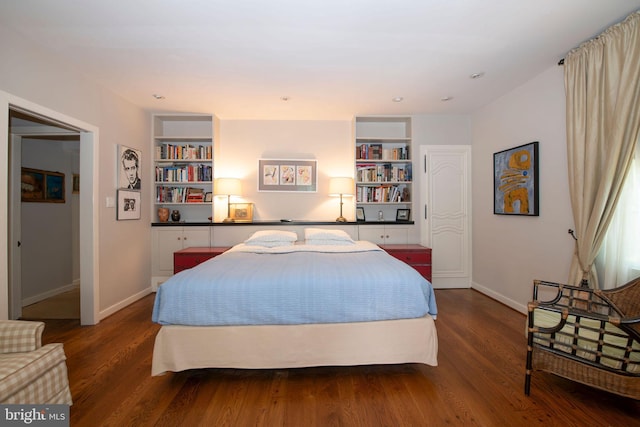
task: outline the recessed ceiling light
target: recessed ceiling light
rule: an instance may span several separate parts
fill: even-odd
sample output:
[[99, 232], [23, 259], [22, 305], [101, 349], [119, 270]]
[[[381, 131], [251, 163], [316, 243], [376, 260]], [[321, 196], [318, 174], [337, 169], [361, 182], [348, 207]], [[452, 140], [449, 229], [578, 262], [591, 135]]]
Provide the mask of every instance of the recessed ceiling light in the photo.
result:
[[391, 99], [393, 100], [391, 101], [396, 102], [401, 102], [403, 101], [403, 97], [395, 97]]
[[162, 95], [158, 94], [154, 94], [152, 95], [155, 99], [160, 100], [164, 99], [166, 98]]
[[285, 102], [290, 100], [290, 97], [286, 96], [282, 96], [280, 99], [283, 101], [285, 101]]
[[472, 79], [476, 79], [480, 78], [484, 76], [484, 72], [477, 72], [479, 73], [474, 73], [469, 76]]
[[441, 101], [445, 102], [448, 101], [452, 100], [454, 98], [451, 96], [445, 96], [441, 98]]

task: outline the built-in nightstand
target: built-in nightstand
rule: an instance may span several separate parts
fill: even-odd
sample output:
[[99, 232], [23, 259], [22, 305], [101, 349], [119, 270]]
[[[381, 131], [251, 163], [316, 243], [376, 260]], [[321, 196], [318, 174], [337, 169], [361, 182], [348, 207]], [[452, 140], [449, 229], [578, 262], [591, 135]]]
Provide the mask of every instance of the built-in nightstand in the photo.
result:
[[381, 248], [391, 255], [406, 263], [415, 269], [424, 277], [431, 282], [432, 271], [431, 260], [431, 249], [417, 244], [391, 244], [387, 245], [380, 245]]
[[224, 252], [230, 248], [228, 247], [190, 247], [174, 252], [174, 274], [193, 267]]

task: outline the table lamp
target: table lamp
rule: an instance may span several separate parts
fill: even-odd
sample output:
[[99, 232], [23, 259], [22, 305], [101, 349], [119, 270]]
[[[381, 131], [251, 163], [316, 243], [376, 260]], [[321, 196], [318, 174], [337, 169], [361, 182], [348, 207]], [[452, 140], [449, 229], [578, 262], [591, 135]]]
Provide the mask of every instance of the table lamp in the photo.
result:
[[227, 217], [222, 221], [226, 223], [235, 221], [230, 216], [230, 196], [241, 196], [241, 181], [236, 178], [218, 178], [215, 182], [215, 186], [214, 191], [215, 195], [227, 195]]
[[347, 177], [336, 177], [330, 178], [329, 187], [329, 194], [332, 196], [340, 196], [340, 216], [336, 220], [336, 222], [345, 222], [347, 221], [343, 214], [343, 196], [352, 196], [353, 194], [354, 182], [353, 178]]

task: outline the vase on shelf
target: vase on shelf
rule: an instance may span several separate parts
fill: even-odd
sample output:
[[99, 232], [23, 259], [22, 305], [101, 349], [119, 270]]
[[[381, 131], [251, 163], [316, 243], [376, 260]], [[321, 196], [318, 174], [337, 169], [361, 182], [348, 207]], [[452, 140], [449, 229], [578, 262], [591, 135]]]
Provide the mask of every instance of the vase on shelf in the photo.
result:
[[180, 212], [177, 210], [173, 210], [172, 214], [171, 212], [171, 217], [172, 221], [177, 222], [179, 222], [181, 217]]
[[169, 210], [170, 209], [161, 207], [162, 208], [158, 208], [158, 216], [159, 222], [167, 222], [169, 218]]

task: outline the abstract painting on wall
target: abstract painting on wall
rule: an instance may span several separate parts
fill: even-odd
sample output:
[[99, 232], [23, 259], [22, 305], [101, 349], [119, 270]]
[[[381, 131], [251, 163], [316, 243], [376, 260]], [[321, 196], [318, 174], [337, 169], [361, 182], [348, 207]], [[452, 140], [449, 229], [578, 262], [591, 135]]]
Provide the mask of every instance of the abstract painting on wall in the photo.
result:
[[539, 211], [538, 141], [494, 153], [494, 214], [538, 216]]

